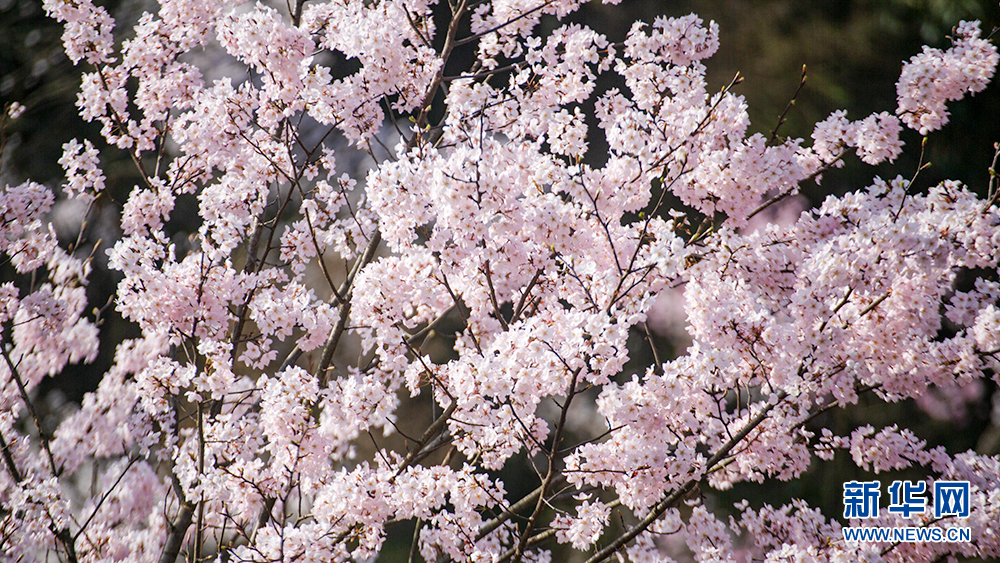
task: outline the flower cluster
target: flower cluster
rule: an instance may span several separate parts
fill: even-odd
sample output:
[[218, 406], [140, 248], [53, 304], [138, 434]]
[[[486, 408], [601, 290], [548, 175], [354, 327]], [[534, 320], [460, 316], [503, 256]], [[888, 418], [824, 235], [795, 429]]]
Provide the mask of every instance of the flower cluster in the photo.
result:
[[68, 197], [74, 197], [90, 202], [96, 197], [88, 191], [99, 192], [105, 188], [105, 179], [100, 167], [98, 151], [88, 139], [82, 145], [75, 139], [63, 146], [64, 154], [59, 162], [65, 170], [68, 181], [64, 190]]
[[955, 31], [953, 46], [946, 51], [925, 47], [922, 53], [913, 57], [905, 64], [897, 86], [899, 104], [896, 112], [907, 126], [918, 131], [923, 135], [939, 129], [948, 122], [949, 113], [945, 102], [959, 100], [967, 93], [975, 93], [984, 89], [992, 77], [999, 58], [996, 47], [982, 37], [978, 22], [962, 22]]
[[[99, 312], [88, 313], [86, 286], [91, 263], [83, 248], [61, 246], [47, 218], [58, 200], [46, 187], [29, 182], [0, 191], [0, 250], [16, 278], [0, 286], [0, 554], [17, 561], [203, 560], [270, 562], [373, 560], [401, 520], [414, 522], [410, 553], [427, 561], [552, 561], [572, 548], [635, 561], [658, 561], [667, 542], [699, 561], [910, 559], [1000, 556], [1000, 460], [933, 447], [900, 423], [835, 432], [817, 428], [819, 414], [851, 409], [865, 394], [871, 402], [926, 401], [931, 389], [958, 396], [1000, 372], [999, 212], [994, 191], [984, 200], [958, 181], [925, 187], [897, 176], [826, 200], [779, 225], [762, 222], [760, 212], [854, 155], [872, 166], [899, 157], [902, 123], [927, 133], [947, 121], [946, 103], [986, 87], [999, 58], [976, 24], [961, 23], [951, 50], [927, 49], [904, 66], [897, 110], [850, 121], [841, 110], [815, 125], [811, 140], [752, 134], [746, 101], [729, 87], [710, 95], [703, 61], [719, 48], [719, 27], [693, 15], [634, 24], [621, 44], [577, 23], [543, 34], [542, 15], [566, 16], [577, 1], [452, 1], [450, 22], [435, 21], [435, 3], [422, 0], [290, 2], [290, 14], [263, 4], [162, 0], [158, 13], [141, 15], [128, 39], [115, 44], [110, 15], [87, 0], [45, 1], [46, 11], [66, 24], [65, 47], [72, 60], [89, 64], [78, 101], [81, 117], [102, 123], [105, 142], [130, 154], [139, 178], [119, 210], [121, 235], [104, 249], [118, 277], [114, 307], [140, 334], [119, 343], [98, 388], [53, 425], [38, 414], [43, 378], [97, 357]], [[741, 483], [797, 479], [841, 450], [860, 471], [908, 471], [971, 482], [973, 543], [902, 546], [881, 551], [840, 541], [838, 518], [798, 500], [782, 506], [739, 504], [729, 521], [715, 510], [713, 495]], [[64, 146], [65, 195], [91, 202], [108, 197], [97, 144], [74, 140]], [[692, 345], [675, 358], [664, 355], [649, 327], [655, 299], [677, 299]], [[198, 53], [228, 61], [236, 74], [214, 80]], [[451, 54], [470, 44], [466, 69]], [[368, 167], [359, 173], [357, 151], [367, 152]], [[606, 142], [606, 159], [590, 154]]]
[[846, 119], [846, 112], [838, 109], [826, 119], [816, 124], [812, 137], [814, 140], [813, 151], [823, 164], [833, 164], [839, 166], [843, 164], [841, 158], [846, 147], [856, 147], [857, 155], [865, 162], [874, 166], [886, 160], [892, 162], [902, 151], [902, 143], [899, 138], [901, 127], [897, 118], [885, 112], [874, 114], [859, 122], [851, 122]]

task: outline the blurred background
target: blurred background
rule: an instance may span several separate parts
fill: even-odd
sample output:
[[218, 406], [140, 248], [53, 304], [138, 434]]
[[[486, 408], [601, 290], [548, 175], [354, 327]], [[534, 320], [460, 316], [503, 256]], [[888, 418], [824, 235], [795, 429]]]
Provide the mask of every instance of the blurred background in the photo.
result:
[[[591, 2], [568, 19], [603, 32], [612, 41], [622, 41], [634, 20], [650, 22], [658, 15], [679, 16], [693, 12], [720, 25], [720, 51], [707, 61], [710, 89], [717, 92], [739, 72], [745, 79], [734, 91], [747, 97], [753, 132], [770, 133], [798, 86], [804, 64], [807, 68], [807, 81], [779, 134], [808, 139], [814, 123], [837, 109], [846, 109], [848, 119], [859, 120], [874, 112], [896, 110], [895, 84], [904, 60], [920, 52], [922, 44], [947, 49], [952, 28], [961, 20], [981, 19], [984, 36], [1000, 25], [1000, 8], [994, 0], [713, 0], [624, 0], [618, 7]], [[29, 178], [56, 188], [64, 174], [58, 164], [62, 144], [73, 138], [89, 138], [101, 149], [109, 195], [92, 211], [84, 228], [84, 241], [114, 240], [117, 235], [117, 209], [137, 182], [129, 157], [100, 143], [99, 127], [81, 121], [74, 105], [82, 68], [72, 65], [61, 50], [61, 26], [46, 18], [39, 0], [0, 0], [0, 107], [16, 101], [28, 108], [20, 118], [6, 124], [0, 161], [0, 184], [17, 184]], [[931, 446], [942, 445], [952, 454], [971, 449], [990, 454], [1000, 453], [1000, 394], [991, 379], [962, 390], [929, 390], [926, 399], [888, 405], [866, 396], [856, 408], [817, 417], [814, 425], [844, 435], [862, 424], [908, 426]], [[995, 142], [1000, 141], [1000, 85], [994, 83], [985, 91], [950, 106], [950, 124], [929, 138], [924, 159], [932, 164], [918, 176], [918, 189], [925, 189], [945, 179], [958, 179], [982, 195], [986, 190]], [[815, 463], [807, 476], [791, 484], [741, 485], [725, 494], [710, 494], [705, 501], [723, 507], [746, 497], [755, 508], [766, 502], [776, 506], [800, 497], [834, 517], [843, 512], [841, 483], [853, 479], [922, 478], [919, 473], [874, 476], [861, 473], [849, 459], [838, 457], [830, 462]], [[139, 333], [108, 306], [103, 316], [101, 357], [92, 365], [70, 367], [40, 391], [54, 410], [63, 402], [79, 402], [85, 392], [93, 390], [110, 364], [115, 342]], [[826, 173], [822, 187], [806, 186], [797, 208], [818, 203], [828, 194], [840, 194], [869, 185], [873, 175], [911, 177], [918, 166], [920, 136], [907, 129], [903, 157], [873, 169], [850, 156], [844, 168]], [[657, 344], [671, 356], [682, 354], [686, 346], [683, 312], [666, 299], [656, 309]], [[100, 1], [118, 21], [121, 41], [144, 10], [154, 12], [157, 4], [139, 0]], [[110, 302], [114, 293], [115, 274], [107, 271], [103, 249], [97, 252], [89, 292], [95, 308]], [[67, 202], [55, 211], [67, 217], [61, 236], [68, 242], [76, 238], [84, 211]], [[176, 213], [169, 229], [183, 236], [197, 227]], [[639, 344], [628, 369], [641, 372], [651, 362]], [[600, 141], [592, 141], [591, 161], [601, 163]], [[0, 264], [0, 280], [14, 279], [10, 265]], [[546, 32], [559, 26], [562, 22], [547, 18], [541, 25]]]

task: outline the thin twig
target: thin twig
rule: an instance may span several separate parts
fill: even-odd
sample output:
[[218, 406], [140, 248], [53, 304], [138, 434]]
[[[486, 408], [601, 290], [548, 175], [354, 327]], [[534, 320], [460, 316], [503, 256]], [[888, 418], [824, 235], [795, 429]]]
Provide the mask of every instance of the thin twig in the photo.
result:
[[577, 381], [582, 368], [577, 368], [572, 374], [567, 390], [567, 397], [561, 410], [560, 417], [553, 436], [552, 446], [548, 454], [548, 467], [541, 485], [535, 508], [522, 531], [512, 559], [512, 563], [519, 563], [523, 557], [533, 530], [545, 505], [545, 496], [550, 488], [557, 474], [556, 465], [556, 458], [563, 432], [565, 428], [569, 408], [577, 392]]
[[1000, 162], [1000, 143], [994, 143], [995, 152], [992, 163], [988, 170], [989, 176], [987, 197], [981, 212], [985, 213], [997, 200], [1000, 190], [998, 190], [998, 179], [1000, 175], [997, 170]]
[[539, 268], [534, 275], [525, 288], [515, 308], [509, 324], [513, 324], [518, 321], [523, 310], [527, 299], [533, 287], [535, 286], [544, 270], [543, 268]]
[[514, 23], [552, 4], [555, 0], [549, 0], [536, 7], [493, 27], [465, 38], [455, 41], [455, 47], [469, 43], [489, 34], [500, 30], [505, 27]]
[[489, 290], [489, 297], [494, 310], [494, 312], [504, 331], [509, 331], [509, 326], [501, 313], [492, 279], [490, 264], [489, 260], [487, 260], [482, 271], [485, 274]]
[[393, 478], [393, 480], [400, 475], [414, 460], [421, 451], [441, 428], [445, 425], [457, 408], [457, 400], [453, 399], [451, 403], [447, 408], [425, 431], [413, 449], [408, 454], [398, 468]]
[[778, 120], [775, 127], [771, 132], [771, 136], [766, 144], [769, 146], [777, 139], [779, 128], [785, 123], [787, 114], [795, 103], [795, 101], [798, 95], [805, 86], [807, 75], [806, 65], [803, 63], [800, 81], [796, 89], [785, 108], [779, 116]]
[[60, 477], [61, 471], [56, 465], [50, 446], [51, 439], [43, 427], [33, 401], [29, 397], [26, 387], [18, 371], [17, 367], [10, 357], [6, 345], [0, 341], [0, 351], [7, 364], [11, 374], [17, 385], [22, 399], [36, 428], [48, 461], [53, 477]]

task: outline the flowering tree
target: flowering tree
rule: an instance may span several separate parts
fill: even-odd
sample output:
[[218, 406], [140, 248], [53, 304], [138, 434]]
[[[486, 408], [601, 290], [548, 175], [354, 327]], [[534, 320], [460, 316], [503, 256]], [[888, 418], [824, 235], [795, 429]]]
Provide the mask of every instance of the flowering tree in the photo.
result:
[[[730, 88], [708, 93], [701, 61], [717, 50], [718, 29], [693, 15], [635, 24], [620, 44], [577, 24], [535, 36], [543, 15], [565, 16], [580, 5], [572, 0], [475, 2], [450, 0], [445, 25], [431, 17], [436, 4], [417, 0], [297, 2], [286, 10], [216, 1], [165, 0], [117, 46], [109, 13], [87, 0], [45, 0], [47, 13], [65, 23], [65, 53], [88, 67], [77, 102], [83, 119], [101, 122], [105, 140], [131, 157], [141, 178], [120, 209], [122, 236], [105, 249], [120, 277], [114, 307], [141, 328], [141, 337], [118, 343], [114, 363], [96, 390], [52, 432], [41, 422], [35, 388], [71, 363], [94, 361], [99, 330], [85, 300], [90, 258], [59, 242], [46, 217], [56, 196], [35, 182], [3, 188], [0, 250], [19, 277], [0, 286], [0, 450], [0, 553], [8, 561], [200, 560], [279, 561], [367, 560], [380, 553], [391, 523], [413, 521], [412, 561], [547, 561], [560, 543], [585, 552], [589, 560], [658, 561], [661, 543], [678, 538], [698, 560], [910, 561], [957, 555], [1000, 557], [1000, 458], [930, 448], [905, 426], [861, 427], [844, 436], [810, 425], [820, 413], [850, 407], [863, 393], [888, 403], [921, 396], [932, 386], [954, 388], [996, 373], [1000, 341], [1000, 220], [994, 176], [984, 200], [954, 181], [921, 188], [916, 180], [882, 180], [805, 212], [791, 225], [748, 226], [749, 220], [855, 155], [870, 165], [897, 158], [903, 125], [927, 135], [948, 122], [947, 103], [986, 87], [999, 57], [976, 23], [960, 23], [948, 51], [927, 48], [902, 66], [896, 110], [852, 121], [841, 111], [816, 124], [811, 141], [748, 133], [746, 105]], [[728, 521], [701, 494], [747, 481], [791, 480], [842, 449], [864, 471], [921, 468], [930, 478], [970, 481], [972, 510], [967, 518], [918, 516], [905, 525], [955, 524], [971, 528], [972, 543], [854, 544], [841, 537], [839, 518], [798, 501], [784, 506], [738, 504]], [[681, 287], [692, 346], [676, 360], [661, 358], [645, 324], [655, 297]], [[103, 194], [105, 178], [96, 146], [86, 139], [65, 145], [66, 196], [90, 203]], [[381, 142], [397, 129], [397, 145], [359, 183], [339, 170], [329, 139], [341, 135], [360, 148]], [[239, 62], [243, 74], [206, 83], [191, 53], [215, 46]], [[187, 246], [170, 237], [165, 226], [183, 197], [196, 199], [200, 226]], [[526, 463], [539, 482], [529, 494], [512, 494], [498, 471]], [[423, 345], [448, 326], [449, 354], [433, 356]], [[629, 358], [652, 353], [653, 365], [629, 378], [622, 373]], [[454, 70], [449, 58], [463, 45], [475, 52], [470, 68]], [[610, 147], [599, 165], [583, 158], [595, 137]], [[351, 73], [328, 65], [331, 53], [353, 60]], [[597, 89], [600, 75], [618, 76], [620, 88]], [[969, 292], [954, 288], [958, 275], [977, 278]], [[900, 514], [882, 514], [881, 525], [900, 523]], [[343, 354], [349, 338], [361, 349]]]

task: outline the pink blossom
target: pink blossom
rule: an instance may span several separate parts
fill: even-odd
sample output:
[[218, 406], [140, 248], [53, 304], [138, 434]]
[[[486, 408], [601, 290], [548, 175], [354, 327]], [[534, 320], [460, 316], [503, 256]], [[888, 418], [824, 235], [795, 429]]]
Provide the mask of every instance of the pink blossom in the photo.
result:
[[944, 103], [961, 99], [967, 93], [975, 93], [984, 89], [989, 82], [1000, 57], [995, 46], [980, 37], [981, 33], [978, 22], [961, 22], [956, 29], [952, 47], [945, 51], [924, 47], [923, 52], [913, 57], [905, 64], [897, 86], [899, 105], [896, 111], [906, 125], [924, 135], [940, 128], [948, 122], [948, 111]]
[[[542, 24], [576, 10], [577, 0], [456, 2], [444, 27], [435, 3], [420, 0], [302, 2], [294, 6], [165, 0], [116, 43], [107, 11], [86, 1], [45, 1], [45, 10], [65, 25], [64, 48], [74, 62], [87, 61], [77, 103], [81, 118], [99, 123], [110, 149], [84, 138], [63, 146], [64, 194], [117, 212], [119, 233], [95, 249], [58, 239], [49, 217], [57, 197], [36, 182], [4, 187], [0, 195], [0, 250], [15, 278], [0, 282], [0, 550], [14, 559], [97, 561], [212, 556], [235, 561], [339, 561], [376, 559], [397, 526], [414, 522], [410, 552], [428, 560], [549, 562], [569, 549], [637, 561], [664, 561], [666, 546], [702, 561], [901, 561], [1000, 556], [1000, 464], [994, 455], [947, 452], [899, 421], [836, 429], [816, 426], [822, 415], [909, 399], [934, 411], [973, 396], [998, 369], [1000, 211], [956, 180], [918, 189], [902, 176], [873, 179], [815, 206], [769, 207], [855, 154], [866, 165], [894, 162], [902, 153], [901, 125], [929, 133], [947, 122], [946, 103], [986, 87], [998, 58], [975, 24], [961, 23], [951, 50], [926, 49], [905, 65], [898, 87], [900, 109], [853, 120], [838, 110], [813, 126], [811, 139], [767, 139], [752, 127], [747, 101], [729, 88], [709, 93], [706, 64], [721, 41], [718, 26], [692, 15], [634, 24], [626, 37], [608, 38], [581, 24]], [[717, 507], [718, 493], [742, 484], [796, 480], [838, 455], [858, 470], [970, 482], [972, 544], [853, 545], [842, 540], [839, 517], [797, 499], [781, 505]], [[43, 383], [73, 364], [93, 363], [108, 344], [116, 350], [97, 388], [78, 404], [42, 410]], [[136, 184], [120, 202], [106, 195], [114, 151], [138, 165]], [[105, 255], [116, 280], [111, 303], [88, 303], [88, 277]], [[668, 353], [655, 336], [664, 318], [688, 340]], [[123, 340], [104, 319], [111, 306], [138, 334]], [[538, 476], [529, 487], [511, 480], [526, 471]], [[891, 513], [875, 524], [902, 525]], [[590, 158], [606, 142], [607, 158]], [[935, 525], [926, 514], [911, 525]]]

